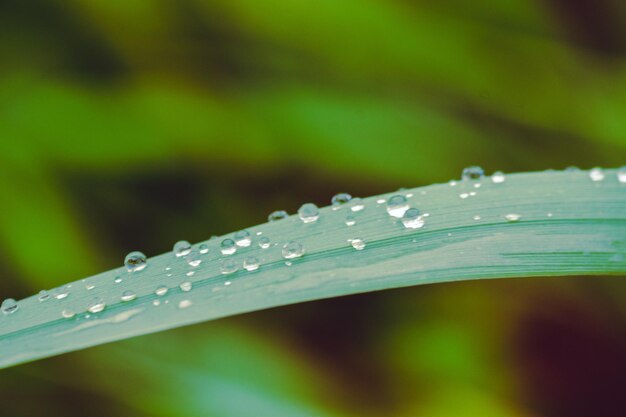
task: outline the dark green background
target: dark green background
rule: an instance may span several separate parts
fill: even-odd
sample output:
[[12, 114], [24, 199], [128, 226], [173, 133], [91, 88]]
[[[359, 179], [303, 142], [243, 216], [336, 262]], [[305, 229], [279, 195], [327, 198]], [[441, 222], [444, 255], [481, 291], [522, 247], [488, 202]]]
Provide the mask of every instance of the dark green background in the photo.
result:
[[[169, 250], [176, 239], [197, 241], [259, 223], [274, 209], [296, 210], [303, 201], [325, 205], [338, 190], [362, 196], [457, 178], [463, 166], [479, 164], [491, 172], [622, 165], [626, 162], [626, 3], [620, 0], [213, 0], [146, 1], [124, 0], [0, 0], [0, 298], [19, 298], [120, 265], [127, 251], [139, 249], [151, 256]], [[408, 416], [441, 417], [619, 416], [626, 407], [626, 334], [623, 278], [580, 277], [460, 283], [398, 290], [285, 307], [120, 342], [0, 372], [0, 410], [2, 416]]]

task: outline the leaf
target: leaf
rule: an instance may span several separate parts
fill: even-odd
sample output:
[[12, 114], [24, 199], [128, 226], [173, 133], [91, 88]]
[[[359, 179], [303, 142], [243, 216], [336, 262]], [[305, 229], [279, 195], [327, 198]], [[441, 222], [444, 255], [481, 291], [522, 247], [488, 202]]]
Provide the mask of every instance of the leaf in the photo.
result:
[[[208, 253], [200, 254], [197, 247], [184, 259], [168, 253], [149, 259], [147, 269], [132, 273], [120, 268], [69, 284], [67, 298], [39, 301], [36, 295], [20, 301], [17, 310], [0, 318], [0, 366], [4, 367], [112, 341], [221, 317], [304, 301], [406, 286], [471, 279], [571, 275], [618, 275], [626, 273], [626, 183], [618, 181], [617, 170], [607, 170], [594, 181], [585, 171], [545, 172], [508, 175], [505, 182], [497, 183], [488, 178], [429, 186], [363, 199], [364, 210], [357, 210], [356, 201], [337, 207], [322, 208], [317, 222], [304, 223], [296, 216], [250, 228], [251, 246], [238, 248], [234, 255], [221, 255], [220, 250], [221, 239], [207, 240]], [[419, 208], [425, 226], [416, 229], [406, 228], [400, 220], [389, 215], [382, 200], [397, 194], [406, 196], [411, 207]], [[301, 243], [306, 251], [303, 256], [287, 260], [283, 258], [282, 246], [291, 241]], [[240, 265], [249, 257], [257, 257], [261, 268], [248, 272]], [[237, 272], [225, 275], [220, 271], [223, 260], [237, 265]], [[104, 311], [89, 313], [86, 308], [100, 300], [107, 304]], [[131, 301], [121, 301], [121, 294], [131, 290], [137, 297]], [[258, 244], [261, 237], [269, 238], [273, 245], [263, 250]], [[192, 291], [184, 291], [179, 284], [192, 282]], [[63, 318], [62, 310], [76, 312], [72, 318]], [[354, 216], [354, 226], [345, 225], [347, 216]], [[362, 239], [365, 247], [357, 251], [360, 246], [350, 239]], [[156, 288], [167, 288], [167, 294], [156, 294]], [[195, 267], [188, 263], [199, 259], [202, 263]]]

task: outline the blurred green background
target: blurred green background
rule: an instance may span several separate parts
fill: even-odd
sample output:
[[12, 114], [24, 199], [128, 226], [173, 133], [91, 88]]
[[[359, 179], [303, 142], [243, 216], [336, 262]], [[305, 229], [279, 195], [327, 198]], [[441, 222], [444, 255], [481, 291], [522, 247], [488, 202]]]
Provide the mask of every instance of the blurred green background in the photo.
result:
[[[0, 298], [22, 297], [120, 265], [125, 254], [137, 248], [152, 256], [169, 250], [176, 239], [197, 241], [259, 223], [276, 208], [293, 212], [306, 200], [324, 206], [336, 191], [361, 196], [448, 180], [473, 163], [506, 172], [564, 167], [622, 166], [626, 159], [626, 3], [621, 0], [266, 0], [142, 0], [0, 0]], [[151, 335], [0, 371], [0, 410], [6, 416], [319, 416], [521, 417], [536, 416], [621, 416], [626, 406], [626, 288], [622, 277], [582, 277], [459, 283], [404, 289], [290, 306]]]

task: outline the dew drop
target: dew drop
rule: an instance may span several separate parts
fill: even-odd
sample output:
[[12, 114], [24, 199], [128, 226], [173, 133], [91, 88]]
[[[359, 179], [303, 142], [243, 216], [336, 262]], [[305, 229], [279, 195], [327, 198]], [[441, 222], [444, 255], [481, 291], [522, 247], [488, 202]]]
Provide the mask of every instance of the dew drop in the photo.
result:
[[64, 318], [69, 319], [74, 317], [75, 316], [75, 312], [73, 310], [69, 309], [63, 309], [61, 313], [61, 316]]
[[135, 251], [128, 254], [125, 259], [125, 263], [126, 269], [130, 272], [138, 272], [144, 269], [147, 265], [147, 259], [143, 252]]
[[282, 254], [285, 259], [291, 259], [301, 257], [305, 252], [304, 246], [300, 243], [295, 241], [290, 241], [284, 245], [282, 250]]
[[617, 170], [617, 178], [620, 183], [626, 183], [626, 166], [623, 166]]
[[87, 308], [88, 311], [95, 314], [100, 312], [104, 310], [106, 306], [106, 304], [103, 299], [99, 298], [94, 298], [90, 303]]
[[484, 175], [484, 171], [481, 167], [477, 166], [472, 166], [465, 168], [462, 172], [462, 179], [465, 180], [477, 180], [481, 179]]
[[[186, 274], [187, 277], [193, 277], [191, 276], [195, 275], [195, 271], [188, 271]], [[168, 274], [168, 276], [173, 276], [170, 274]]]
[[364, 204], [361, 198], [354, 198], [353, 200], [352, 198], [351, 204], [352, 204], [350, 208], [352, 212], [358, 212], [364, 209]]
[[376, 200], [376, 203], [379, 204], [384, 204], [386, 203], [386, 199], [382, 198], [380, 198]]
[[185, 309], [189, 307], [193, 304], [191, 300], [181, 300], [178, 304], [178, 308], [181, 309]]
[[331, 204], [337, 208], [342, 205], [347, 203], [352, 200], [352, 196], [350, 194], [346, 193], [339, 193], [335, 195], [334, 195], [331, 200]]
[[113, 280], [115, 281], [113, 282], [118, 284], [122, 282], [123, 281], [121, 277], [119, 276], [118, 276]]
[[420, 211], [416, 208], [409, 208], [404, 214], [402, 218], [402, 222], [405, 228], [412, 229], [417, 229], [423, 227], [425, 222], [424, 221], [423, 216], [420, 215]]
[[260, 237], [258, 243], [260, 248], [265, 249], [269, 248], [271, 244], [271, 242], [269, 238], [265, 237]]
[[357, 250], [361, 250], [365, 249], [366, 245], [366, 243], [360, 238], [355, 238], [350, 240], [352, 247]]
[[589, 176], [591, 180], [595, 182], [602, 181], [605, 177], [604, 171], [600, 168], [599, 167], [595, 167], [589, 171]]
[[505, 174], [501, 171], [497, 171], [492, 174], [491, 179], [493, 183], [501, 183], [505, 182]]
[[259, 267], [259, 260], [255, 257], [251, 256], [251, 257], [246, 258], [243, 263], [244, 268], [248, 271], [254, 271], [258, 269]]
[[221, 262], [220, 270], [222, 274], [226, 274], [224, 275], [235, 273], [239, 268], [238, 264], [232, 259], [223, 259]]
[[45, 301], [49, 299], [50, 298], [50, 294], [49, 292], [45, 290], [41, 290], [38, 295], [38, 300], [41, 301]]
[[504, 216], [508, 223], [509, 222], [516, 222], [522, 219], [520, 214], [516, 214], [512, 213], [511, 214], [507, 214]]
[[52, 295], [53, 293], [54, 298], [60, 300], [65, 298], [69, 296], [69, 287], [67, 286], [62, 286], [64, 287], [59, 287], [53, 290]]
[[95, 285], [91, 283], [89, 283], [85, 284], [86, 291], [87, 290], [91, 290], [95, 288]]
[[246, 230], [241, 230], [243, 231], [239, 231], [234, 234], [234, 240], [237, 246], [242, 247], [248, 247], [250, 246], [252, 241], [251, 238], [250, 232]]
[[231, 255], [235, 253], [237, 249], [235, 241], [231, 239], [225, 239], [221, 242], [220, 247], [221, 253], [224, 255]]
[[155, 307], [160, 305], [161, 303], [161, 301], [159, 300], [153, 300], [152, 304], [154, 305], [152, 306], [156, 306]]
[[481, 220], [481, 217], [479, 215], [475, 215], [474, 217], [473, 215], [473, 219], [477, 221]]
[[289, 216], [287, 212], [283, 210], [279, 210], [272, 212], [268, 217], [268, 222], [273, 222], [285, 219]]
[[163, 296], [168, 293], [168, 288], [165, 286], [160, 286], [156, 288], [155, 293], [158, 296]]
[[196, 257], [192, 257], [187, 260], [187, 261], [190, 266], [196, 268], [194, 267], [198, 267], [202, 262], [202, 260]]
[[3, 314], [8, 315], [15, 313], [18, 309], [19, 308], [18, 304], [16, 300], [11, 298], [8, 298], [3, 301], [0, 307], [0, 310], [1, 308]]
[[121, 301], [126, 302], [132, 301], [136, 299], [136, 293], [130, 290], [128, 290], [123, 292], [120, 298], [121, 298]]
[[199, 245], [198, 249], [200, 254], [205, 254], [209, 252], [209, 246], [206, 244], [203, 244]]
[[190, 254], [192, 250], [192, 246], [188, 241], [182, 240], [177, 242], [176, 242], [173, 247], [173, 253], [174, 253], [176, 257], [182, 257], [186, 256]]
[[349, 214], [346, 218], [345, 223], [347, 226], [352, 226], [356, 224], [356, 221], [354, 216], [350, 215]]
[[182, 283], [179, 286], [182, 291], [187, 292], [191, 291], [192, 289], [192, 284], [190, 281], [186, 281]]
[[319, 218], [319, 209], [315, 204], [311, 203], [305, 203], [299, 208], [298, 213], [299, 217], [303, 223], [311, 223], [317, 221]]
[[387, 207], [386, 209], [389, 215], [396, 218], [402, 218], [405, 213], [409, 208], [408, 200], [402, 195], [393, 195], [387, 202]]

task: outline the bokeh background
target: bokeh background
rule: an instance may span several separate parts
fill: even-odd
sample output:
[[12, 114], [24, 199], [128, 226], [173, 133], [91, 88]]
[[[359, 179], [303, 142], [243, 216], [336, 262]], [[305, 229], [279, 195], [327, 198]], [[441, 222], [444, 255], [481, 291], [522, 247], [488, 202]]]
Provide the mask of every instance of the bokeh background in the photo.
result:
[[[621, 0], [177, 0], [0, 0], [0, 298], [19, 298], [120, 265], [125, 254], [137, 248], [152, 256], [169, 250], [176, 239], [197, 241], [259, 223], [274, 209], [294, 211], [306, 200], [323, 206], [339, 190], [362, 196], [457, 178], [463, 166], [476, 164], [506, 172], [552, 168], [624, 165], [626, 157], [626, 3]], [[622, 416], [626, 406], [626, 284], [621, 276], [469, 282], [411, 288], [289, 306], [137, 338], [0, 371], [0, 411], [6, 416], [170, 416], [267, 417], [408, 416], [555, 417]]]

